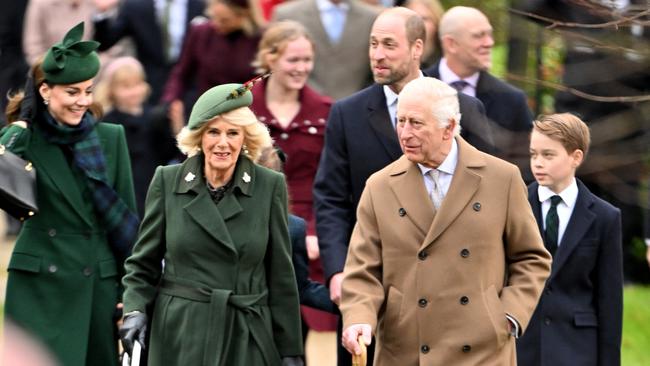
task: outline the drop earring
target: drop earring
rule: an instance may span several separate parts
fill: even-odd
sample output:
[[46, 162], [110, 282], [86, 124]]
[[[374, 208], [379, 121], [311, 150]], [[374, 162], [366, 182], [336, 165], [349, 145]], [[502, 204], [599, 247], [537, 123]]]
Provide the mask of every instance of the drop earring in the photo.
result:
[[44, 99], [43, 101], [44, 105], [48, 106], [47, 105], [49, 104], [49, 100], [48, 99]]
[[249, 151], [247, 146], [245, 143], [243, 146], [243, 152], [247, 155], [249, 155]]

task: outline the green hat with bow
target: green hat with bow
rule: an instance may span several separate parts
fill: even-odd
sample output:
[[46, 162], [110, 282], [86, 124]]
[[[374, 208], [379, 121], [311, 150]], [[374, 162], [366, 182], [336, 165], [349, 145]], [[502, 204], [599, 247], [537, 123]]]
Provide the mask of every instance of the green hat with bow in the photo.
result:
[[241, 107], [246, 107], [251, 105], [253, 101], [253, 96], [250, 90], [256, 82], [271, 75], [269, 74], [263, 74], [243, 84], [232, 83], [219, 85], [212, 88], [203, 93], [198, 99], [194, 105], [187, 125], [189, 129], [194, 130], [199, 128], [206, 122], [221, 114], [234, 110]]
[[94, 51], [99, 47], [99, 43], [95, 41], [81, 41], [84, 31], [84, 24], [82, 21], [66, 33], [62, 41], [52, 46], [46, 53], [42, 66], [45, 76], [46, 81], [55, 84], [70, 84], [92, 79], [98, 72], [100, 68], [100, 62], [97, 53]]

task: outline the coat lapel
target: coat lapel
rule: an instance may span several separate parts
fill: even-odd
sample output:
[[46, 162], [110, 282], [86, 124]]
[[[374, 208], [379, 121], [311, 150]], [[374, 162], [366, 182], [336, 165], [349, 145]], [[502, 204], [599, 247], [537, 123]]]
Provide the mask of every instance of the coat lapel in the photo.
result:
[[47, 142], [43, 137], [41, 133], [32, 133], [33, 141], [30, 145], [31, 156], [33, 160], [34, 165], [38, 167], [37, 174], [43, 174], [49, 177], [51, 181], [58, 189], [66, 199], [73, 210], [90, 226], [92, 223], [90, 222], [86, 212], [82, 210], [83, 204], [83, 198], [81, 192], [78, 188], [78, 184], [74, 177], [76, 173], [72, 169], [61, 149], [56, 145]]
[[476, 149], [472, 147], [460, 137], [455, 137], [458, 144], [458, 163], [449, 189], [438, 211], [441, 214], [436, 214], [432, 224], [423, 243], [423, 248], [429, 245], [439, 237], [454, 221], [462, 212], [478, 189], [481, 181], [481, 175], [474, 169], [485, 166], [485, 162], [483, 158]]
[[542, 216], [541, 205], [539, 201], [538, 190], [538, 183], [534, 182], [528, 188], [528, 197], [534, 216], [535, 217], [540, 234], [543, 236], [544, 231], [542, 223]]
[[596, 218], [596, 214], [590, 210], [593, 203], [593, 199], [589, 193], [588, 189], [579, 181], [577, 182], [579, 191], [575, 206], [568, 223], [567, 229], [564, 234], [552, 263], [552, 273], [548, 281], [550, 282], [559, 271], [587, 232]]
[[395, 160], [403, 154], [397, 138], [397, 134], [390, 121], [390, 116], [386, 104], [386, 99], [381, 85], [376, 84], [372, 86], [367, 105], [369, 118], [368, 118], [370, 126], [375, 133], [378, 139], [392, 160]]
[[389, 184], [397, 199], [402, 208], [406, 211], [406, 215], [420, 230], [423, 236], [425, 236], [430, 227], [434, 217], [434, 207], [428, 196], [421, 172], [416, 164], [409, 161], [406, 156], [402, 156], [397, 162], [391, 172], [390, 177]]
[[491, 106], [495, 100], [495, 94], [490, 84], [489, 76], [485, 71], [480, 72], [478, 81], [476, 89], [476, 98], [480, 100], [484, 105], [486, 111], [491, 110]]

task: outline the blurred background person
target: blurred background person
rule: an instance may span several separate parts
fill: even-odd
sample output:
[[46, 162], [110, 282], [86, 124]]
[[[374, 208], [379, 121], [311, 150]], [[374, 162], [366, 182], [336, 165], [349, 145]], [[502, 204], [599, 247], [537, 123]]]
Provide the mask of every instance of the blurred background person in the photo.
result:
[[260, 37], [259, 27], [248, 4], [248, 0], [207, 0], [207, 13], [209, 20], [193, 23], [189, 30], [178, 62], [174, 67], [165, 86], [164, 93], [162, 98], [164, 102], [171, 103], [170, 107], [175, 113], [184, 114], [184, 102], [193, 103], [194, 97], [187, 95], [195, 83], [199, 95], [214, 86], [230, 82], [245, 82], [255, 76], [255, 71], [251, 64], [255, 57]]
[[442, 55], [440, 43], [437, 31], [440, 20], [445, 10], [438, 0], [406, 0], [403, 5], [419, 14], [422, 18], [424, 22], [426, 31], [426, 40], [424, 44], [424, 49], [421, 62], [421, 66], [424, 70], [436, 63]]
[[380, 9], [357, 0], [295, 0], [281, 4], [274, 9], [273, 20], [293, 20], [302, 24], [312, 36], [315, 48], [315, 56], [314, 69], [310, 76], [309, 83], [316, 91], [338, 100], [350, 95], [372, 83], [372, 76], [369, 66], [368, 51], [370, 28]]
[[[294, 21], [282, 21], [271, 24], [265, 32], [260, 43], [255, 63], [259, 73], [271, 73], [270, 77], [256, 84], [252, 90], [254, 98], [251, 108], [259, 120], [269, 128], [272, 138], [288, 157], [284, 167], [289, 193], [291, 212], [307, 221], [306, 243], [311, 265], [310, 277], [319, 282], [324, 282], [323, 272], [320, 263], [313, 208], [312, 187], [323, 147], [326, 122], [332, 102], [331, 98], [319, 94], [306, 84], [313, 69], [315, 52], [313, 41], [304, 26]], [[337, 317], [303, 306], [302, 311], [304, 321], [308, 327], [318, 331], [332, 331], [336, 329]]]
[[180, 131], [184, 124], [183, 115], [171, 120], [167, 117], [166, 106], [151, 107], [145, 103], [150, 91], [142, 64], [136, 59], [132, 57], [122, 57], [113, 60], [103, 69], [95, 89], [96, 100], [100, 103], [106, 113], [103, 119], [108, 122], [120, 124], [124, 126], [134, 181], [137, 207], [140, 215], [144, 215], [144, 204], [147, 190], [156, 167], [160, 165], [165, 165], [178, 155], [174, 136]]
[[179, 147], [188, 157], [183, 163], [157, 169], [149, 190], [142, 227], [132, 255], [125, 264], [124, 320], [120, 333], [125, 349], [130, 353], [134, 340], [145, 341], [147, 330], [147, 311], [153, 306], [149, 347], [149, 365], [302, 365], [303, 347], [301, 337], [298, 293], [291, 258], [291, 249], [287, 220], [287, 194], [285, 180], [281, 174], [255, 164], [262, 148], [271, 145], [271, 139], [266, 128], [248, 108], [252, 102], [252, 94], [242, 84], [224, 84], [209, 89], [195, 102], [188, 124], [177, 137]]
[[[96, 41], [81, 41], [84, 23], [80, 23], [68, 32], [62, 41], [50, 48], [42, 63], [36, 63], [32, 68], [33, 86], [25, 100], [22, 93], [12, 98], [7, 109], [7, 118], [12, 124], [0, 132], [0, 144], [32, 163], [37, 173], [36, 183], [39, 213], [27, 220], [19, 234], [8, 266], [9, 274], [6, 294], [5, 315], [40, 341], [66, 366], [97, 365], [116, 366], [118, 359], [116, 319], [120, 292], [119, 280], [125, 258], [129, 255], [138, 227], [130, 165], [124, 130], [121, 126], [97, 122], [102, 108], [93, 103], [93, 80], [100, 68]], [[28, 124], [18, 111], [32, 110]]]
[[135, 48], [135, 55], [145, 68], [147, 80], [151, 87], [151, 94], [147, 103], [156, 105], [159, 101], [165, 84], [172, 68], [177, 61], [181, 51], [183, 43], [192, 20], [202, 15], [205, 8], [204, 0], [94, 0], [97, 11], [93, 19], [95, 30], [93, 38], [101, 43], [100, 50], [108, 49], [125, 37], [130, 37]]

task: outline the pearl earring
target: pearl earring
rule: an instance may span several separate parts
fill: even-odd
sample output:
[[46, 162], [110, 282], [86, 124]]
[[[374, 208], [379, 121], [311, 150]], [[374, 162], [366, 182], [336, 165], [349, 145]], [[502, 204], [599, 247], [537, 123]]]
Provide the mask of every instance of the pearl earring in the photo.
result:
[[48, 106], [47, 105], [49, 104], [49, 100], [48, 99], [44, 99], [43, 101], [44, 105]]
[[246, 155], [249, 155], [249, 151], [247, 146], [245, 143], [243, 146], [243, 150]]

